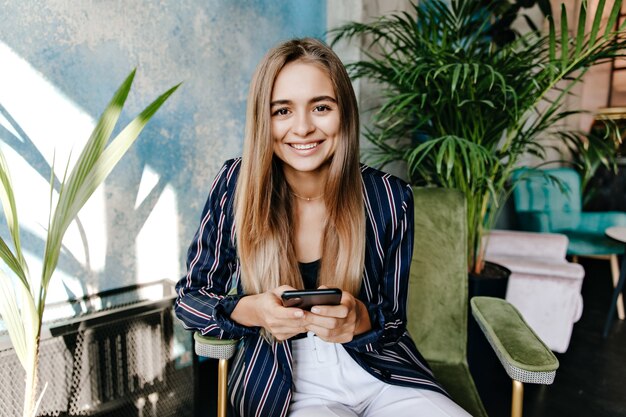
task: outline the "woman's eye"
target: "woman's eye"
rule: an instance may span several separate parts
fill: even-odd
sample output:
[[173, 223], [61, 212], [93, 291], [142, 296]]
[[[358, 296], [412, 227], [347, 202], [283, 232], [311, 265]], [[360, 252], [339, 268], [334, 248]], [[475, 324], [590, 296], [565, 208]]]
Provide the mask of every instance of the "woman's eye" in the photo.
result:
[[280, 108], [276, 110], [272, 113], [272, 114], [276, 116], [285, 116], [285, 115], [289, 114], [289, 110], [286, 108]]
[[323, 112], [331, 110], [331, 108], [327, 105], [319, 105], [314, 107], [314, 111], [319, 112]]

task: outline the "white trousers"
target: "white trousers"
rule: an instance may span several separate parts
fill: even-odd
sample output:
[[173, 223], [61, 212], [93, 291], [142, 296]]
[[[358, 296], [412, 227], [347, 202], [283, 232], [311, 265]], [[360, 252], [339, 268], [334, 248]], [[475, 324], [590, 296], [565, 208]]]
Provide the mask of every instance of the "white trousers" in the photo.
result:
[[428, 390], [391, 385], [379, 380], [360, 367], [349, 355], [341, 344], [328, 343], [309, 333], [307, 338], [299, 339], [292, 342], [293, 365], [293, 394], [289, 412], [289, 417], [391, 417], [415, 417], [419, 416], [436, 417], [469, 417], [468, 413], [443, 394]]

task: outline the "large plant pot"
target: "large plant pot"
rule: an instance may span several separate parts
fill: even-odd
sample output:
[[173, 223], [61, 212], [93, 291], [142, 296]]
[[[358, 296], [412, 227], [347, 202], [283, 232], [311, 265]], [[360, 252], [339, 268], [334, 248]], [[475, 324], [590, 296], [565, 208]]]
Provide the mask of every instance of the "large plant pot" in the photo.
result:
[[[478, 296], [486, 296], [504, 299], [506, 295], [509, 277], [511, 273], [510, 270], [498, 264], [486, 262], [482, 274], [469, 273], [468, 294], [469, 299]], [[482, 331], [473, 317], [468, 302], [468, 357], [471, 362], [481, 361], [484, 351], [491, 351], [490, 345], [484, 336]]]
[[468, 291], [469, 299], [475, 296], [487, 296], [505, 299], [509, 278], [511, 271], [504, 266], [486, 261], [484, 271], [480, 274], [469, 273], [469, 280]]
[[[471, 313], [471, 308], [468, 314], [468, 358], [469, 366], [480, 396], [487, 411], [488, 415], [506, 415], [508, 405], [503, 404], [502, 396], [507, 394], [493, 388], [498, 387], [507, 387], [507, 393], [510, 386], [510, 381], [500, 362]], [[470, 274], [468, 287], [469, 299], [475, 296], [487, 296], [505, 299], [510, 274], [510, 270], [498, 264], [487, 262], [482, 275]]]

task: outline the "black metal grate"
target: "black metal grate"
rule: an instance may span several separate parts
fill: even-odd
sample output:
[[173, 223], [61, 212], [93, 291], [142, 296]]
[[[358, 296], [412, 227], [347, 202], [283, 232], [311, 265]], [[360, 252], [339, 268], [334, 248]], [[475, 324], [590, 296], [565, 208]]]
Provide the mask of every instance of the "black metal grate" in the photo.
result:
[[[179, 328], [173, 316], [172, 302], [171, 298], [152, 303], [142, 303], [135, 307], [126, 305], [124, 315], [112, 308], [109, 314], [99, 316], [96, 323], [89, 323], [89, 315], [84, 316], [70, 327], [65, 326], [61, 333], [42, 341], [40, 350], [39, 371], [40, 390], [47, 382], [47, 387], [37, 415], [46, 416], [184, 417], [193, 415], [194, 386], [190, 334]], [[2, 384], [0, 391], [0, 417], [15, 417], [21, 415], [24, 391], [24, 372], [13, 349], [0, 350], [0, 380]]]

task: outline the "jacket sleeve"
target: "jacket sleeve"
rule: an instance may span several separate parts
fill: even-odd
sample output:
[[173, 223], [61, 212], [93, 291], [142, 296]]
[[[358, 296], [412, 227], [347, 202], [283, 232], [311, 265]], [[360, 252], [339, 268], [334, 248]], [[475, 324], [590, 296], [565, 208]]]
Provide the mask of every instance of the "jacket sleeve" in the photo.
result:
[[224, 339], [237, 339], [249, 334], [256, 334], [259, 329], [242, 326], [231, 320], [230, 315], [235, 306], [239, 296], [227, 295], [232, 287], [239, 282], [239, 270], [236, 252], [233, 242], [233, 228], [232, 203], [234, 196], [234, 189], [236, 161], [228, 161], [222, 168], [213, 182], [208, 198], [202, 213], [201, 222], [189, 248], [187, 260], [187, 273], [179, 281], [176, 286], [178, 296], [175, 305], [175, 312], [185, 328], [198, 330], [204, 335]]
[[410, 186], [405, 184], [399, 193], [402, 197], [393, 224], [391, 236], [388, 244], [383, 248], [384, 254], [382, 268], [382, 278], [379, 282], [378, 295], [378, 300], [373, 300], [366, 304], [369, 313], [372, 329], [368, 332], [357, 336], [344, 346], [360, 352], [380, 352], [385, 346], [395, 344], [406, 331], [406, 306], [408, 291], [410, 268], [413, 250], [414, 215], [413, 194]]

